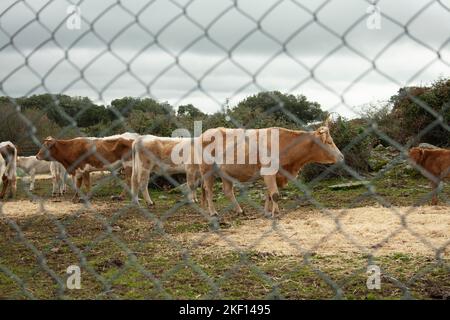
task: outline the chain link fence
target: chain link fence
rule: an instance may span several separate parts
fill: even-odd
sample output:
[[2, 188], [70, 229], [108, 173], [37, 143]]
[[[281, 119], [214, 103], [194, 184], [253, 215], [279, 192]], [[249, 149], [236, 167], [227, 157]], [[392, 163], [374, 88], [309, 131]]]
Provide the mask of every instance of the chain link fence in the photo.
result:
[[[407, 141], [398, 141], [383, 129], [375, 118], [370, 119], [339, 148], [345, 154], [351, 154], [366, 137], [375, 137], [384, 145], [395, 149], [394, 155], [383, 163], [383, 168], [369, 176], [348, 163], [326, 166], [309, 181], [294, 178], [279, 202], [283, 213], [277, 220], [266, 217], [259, 184], [237, 184], [239, 202], [244, 203], [245, 215], [237, 215], [221, 195], [218, 201], [220, 221], [211, 218], [206, 210], [196, 203], [188, 203], [183, 183], [166, 173], [162, 174], [176, 188], [153, 191], [157, 196], [156, 207], [137, 206], [128, 201], [114, 202], [108, 197], [123, 187], [130, 196], [130, 188], [117, 171], [96, 175], [91, 197], [82, 192], [83, 204], [71, 204], [66, 195], [62, 202], [54, 202], [45, 188], [32, 192], [20, 178], [17, 199], [1, 202], [0, 298], [228, 298], [327, 298], [368, 297], [371, 293], [369, 280], [378, 276], [384, 289], [373, 290], [375, 297], [395, 296], [402, 298], [428, 297], [449, 298], [449, 251], [448, 188], [440, 186], [440, 206], [422, 221], [420, 215], [434, 209], [425, 205], [435, 193], [418, 174], [408, 181], [395, 169], [404, 163], [409, 148], [437, 129], [446, 142], [450, 131], [448, 96], [436, 107], [407, 89], [403, 95], [433, 120]], [[78, 125], [83, 117], [90, 118], [91, 104], [73, 113], [61, 100], [64, 94], [75, 96], [85, 95], [99, 102], [110, 101], [111, 89], [115, 95], [129, 96], [128, 87], [136, 97], [163, 100], [173, 89], [170, 104], [177, 107], [188, 101], [206, 99], [211, 106], [222, 111], [229, 128], [251, 128], [257, 126], [258, 118], [280, 115], [295, 128], [308, 128], [312, 122], [298, 117], [274, 91], [268, 91], [273, 106], [243, 121], [230, 111], [229, 106], [251, 92], [265, 92], [273, 88], [268, 80], [280, 57], [289, 62], [286, 68], [294, 75], [282, 91], [296, 95], [311, 83], [318, 88], [315, 92], [329, 97], [327, 111], [332, 114], [358, 115], [348, 96], [362, 89], [358, 85], [370, 75], [400, 88], [420, 80], [424, 73], [438, 65], [444, 73], [450, 68], [448, 26], [438, 25], [444, 36], [426, 35], [417, 30], [431, 23], [429, 10], [450, 17], [449, 4], [444, 1], [422, 1], [408, 17], [392, 16], [382, 10], [384, 2], [361, 1], [350, 4], [332, 0], [326, 1], [221, 1], [214, 4], [204, 1], [104, 1], [94, 5], [83, 1], [56, 1], [4, 1], [0, 13], [0, 56], [4, 57], [0, 85], [4, 105], [12, 105], [19, 118], [20, 124], [7, 123], [11, 135], [20, 130], [20, 136], [9, 139], [19, 146], [19, 155], [34, 155], [43, 144], [43, 130], [57, 136], [86, 136], [86, 130]], [[406, 39], [411, 45], [409, 52], [402, 52], [408, 75], [405, 82], [383, 67], [383, 61], [395, 44]], [[115, 126], [129, 132], [135, 131], [126, 116], [137, 107], [134, 101], [121, 109], [109, 108], [111, 122], [94, 133], [99, 137], [113, 135]], [[351, 75], [336, 88], [335, 76], [323, 77], [330, 62], [343, 50], [360, 64], [346, 71]], [[37, 115], [27, 113], [19, 97], [50, 92], [51, 104]], [[353, 41], [354, 32], [365, 30], [362, 39], [386, 28], [396, 31], [383, 38], [375, 38], [373, 50]], [[365, 235], [351, 227], [359, 221], [355, 215], [372, 214], [381, 210], [384, 215], [365, 222], [374, 234]], [[350, 181], [363, 183], [358, 189], [329, 189], [337, 181], [331, 174], [337, 170]], [[298, 47], [313, 45], [316, 35], [325, 35], [314, 59], [304, 59]], [[225, 64], [242, 78], [216, 78], [223, 81], [211, 86], [208, 77], [223, 70]], [[200, 43], [207, 45], [214, 59], [198, 61], [188, 55], [198, 53]], [[41, 115], [51, 113], [65, 124], [52, 131]], [[169, 111], [162, 121], [183, 128], [187, 125]], [[407, 63], [415, 51], [426, 52], [427, 60], [420, 64]], [[261, 54], [240, 55], [240, 48], [253, 45]], [[406, 182], [418, 185], [419, 191], [397, 191]], [[326, 16], [335, 12], [343, 23], [331, 26]], [[71, 290], [78, 284], [72, 279], [81, 271], [81, 290]], [[155, 122], [139, 133], [155, 133]], [[297, 235], [308, 230], [321, 235]], [[106, 167], [110, 163], [99, 154], [99, 159]], [[217, 32], [222, 23], [229, 32]], [[282, 169], [281, 174], [290, 178], [290, 173]], [[412, 269], [405, 275], [399, 268]], [[336, 131], [341, 120], [334, 119]], [[421, 290], [413, 291], [418, 282]], [[139, 73], [147, 66], [150, 71]], [[328, 249], [321, 253], [325, 242]]]

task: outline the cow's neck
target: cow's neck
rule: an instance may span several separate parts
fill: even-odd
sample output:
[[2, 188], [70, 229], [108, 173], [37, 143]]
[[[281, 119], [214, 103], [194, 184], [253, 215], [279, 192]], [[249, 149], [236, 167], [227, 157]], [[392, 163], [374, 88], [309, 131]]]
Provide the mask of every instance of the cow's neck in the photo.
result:
[[308, 163], [314, 162], [314, 154], [311, 149], [312, 149], [313, 139], [313, 133], [302, 131], [289, 131], [288, 134], [289, 136], [287, 148], [288, 151], [287, 154], [289, 165], [294, 169], [298, 170]]

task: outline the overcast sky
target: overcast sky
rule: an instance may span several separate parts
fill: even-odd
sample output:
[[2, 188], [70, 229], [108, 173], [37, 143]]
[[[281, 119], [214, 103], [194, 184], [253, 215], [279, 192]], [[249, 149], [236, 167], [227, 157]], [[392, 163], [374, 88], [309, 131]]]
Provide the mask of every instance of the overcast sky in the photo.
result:
[[[265, 0], [172, 0], [122, 0], [120, 5], [114, 0], [80, 1], [81, 29], [69, 29], [66, 24], [70, 2], [63, 0], [31, 0], [13, 5], [17, 0], [1, 0], [0, 5], [0, 95], [20, 96], [47, 92], [89, 97], [97, 103], [109, 104], [113, 99], [128, 96], [149, 96], [176, 105], [191, 103], [208, 113], [218, 111], [228, 98], [231, 106], [246, 96], [265, 90], [278, 90], [295, 94], [304, 94], [310, 100], [319, 102], [325, 109], [350, 117], [363, 105], [386, 100], [398, 90], [399, 86], [428, 84], [440, 77], [450, 77], [450, 0], [435, 1], [417, 0], [380, 0], [377, 5], [381, 11], [380, 29], [368, 29], [367, 24], [371, 2], [360, 0], [309, 0], [287, 1]], [[404, 25], [408, 25], [409, 37], [405, 32]]]

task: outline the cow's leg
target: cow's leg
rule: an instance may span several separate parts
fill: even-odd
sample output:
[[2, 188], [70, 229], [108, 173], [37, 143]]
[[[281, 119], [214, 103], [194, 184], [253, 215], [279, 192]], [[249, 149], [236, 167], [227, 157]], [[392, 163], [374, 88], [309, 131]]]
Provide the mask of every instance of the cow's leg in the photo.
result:
[[6, 193], [7, 188], [9, 184], [9, 179], [5, 176], [7, 175], [3, 175], [2, 178], [2, 189], [0, 193], [0, 199], [3, 199]]
[[68, 175], [67, 172], [63, 171], [60, 173], [61, 179], [62, 188], [62, 192], [64, 195], [67, 191], [67, 184], [66, 180], [68, 179]]
[[59, 175], [57, 173], [53, 173], [52, 176], [52, 197], [56, 197], [59, 192]]
[[215, 181], [214, 175], [210, 174], [207, 174], [207, 175], [203, 177], [203, 185], [209, 212], [211, 216], [218, 216], [218, 212], [216, 210], [214, 206], [213, 199], [213, 195], [214, 179]]
[[186, 171], [186, 184], [188, 188], [188, 198], [189, 202], [193, 203], [197, 203], [198, 202], [196, 194], [196, 190], [198, 185], [198, 181], [195, 168], [193, 168], [189, 166], [187, 166]]
[[228, 197], [234, 206], [237, 213], [241, 214], [244, 212], [243, 211], [235, 197], [233, 190], [233, 182], [225, 178], [222, 178], [222, 181], [223, 191], [226, 197]]
[[65, 193], [66, 185], [65, 186], [64, 176], [63, 172], [59, 171], [58, 171], [56, 175], [57, 189], [58, 195], [61, 196]]
[[272, 208], [272, 204], [270, 196], [268, 189], [266, 192], [265, 199], [265, 205], [264, 209], [266, 214], [269, 214], [267, 213], [271, 212]]
[[274, 216], [279, 213], [278, 201], [279, 197], [278, 189], [276, 181], [276, 176], [274, 175], [268, 175], [264, 176], [264, 181], [267, 187], [270, 198], [272, 205], [272, 217], [276, 217]]
[[35, 169], [31, 169], [29, 175], [30, 173], [30, 185], [29, 190], [31, 193], [34, 189], [35, 181], [35, 175], [36, 171]]
[[65, 184], [64, 177], [62, 172], [58, 172], [57, 179], [58, 183], [58, 187], [59, 195], [62, 196], [65, 192], [66, 185]]
[[17, 190], [17, 180], [15, 174], [10, 180], [10, 198], [12, 198], [16, 196]]
[[[128, 187], [131, 187], [132, 169], [131, 167], [124, 167], [123, 170], [125, 178], [125, 181]], [[128, 189], [124, 188], [119, 196], [112, 196], [111, 199], [114, 200], [123, 201], [127, 196], [127, 190]]]
[[148, 169], [150, 170], [144, 169], [142, 169], [141, 172], [139, 184], [139, 190], [141, 190], [143, 195], [144, 201], [146, 202], [147, 206], [151, 206], [155, 205], [151, 198], [148, 190], [148, 186], [150, 177], [151, 170], [152, 168]]
[[206, 192], [203, 181], [201, 184], [201, 199], [200, 203], [202, 208], [206, 208], [207, 205]]
[[195, 183], [195, 188], [192, 190], [193, 194], [192, 192], [193, 199], [195, 203], [199, 203], [199, 201], [197, 195], [197, 188], [200, 187], [202, 188], [202, 180], [201, 175], [200, 175], [198, 170], [197, 170], [194, 175]]
[[132, 171], [131, 184], [131, 202], [137, 205], [139, 204], [139, 182], [137, 170], [132, 169], [134, 170]]
[[72, 179], [75, 185], [75, 193], [72, 199], [73, 202], [78, 202], [79, 198], [78, 200], [80, 190], [82, 183], [83, 176], [82, 175], [78, 173], [74, 173], [73, 175], [72, 173]]
[[90, 199], [91, 197], [91, 192], [90, 194], [91, 189], [91, 185], [90, 174], [88, 171], [84, 171], [82, 177], [83, 183], [86, 189], [86, 195], [87, 199]]
[[2, 189], [0, 193], [0, 199], [3, 199], [6, 193], [9, 183], [9, 182], [8, 178], [4, 175], [2, 177]]
[[431, 203], [433, 205], [437, 205], [438, 203], [438, 198], [437, 193], [438, 195], [438, 189], [440, 182], [438, 181], [431, 181], [430, 184], [432, 188], [433, 195]]

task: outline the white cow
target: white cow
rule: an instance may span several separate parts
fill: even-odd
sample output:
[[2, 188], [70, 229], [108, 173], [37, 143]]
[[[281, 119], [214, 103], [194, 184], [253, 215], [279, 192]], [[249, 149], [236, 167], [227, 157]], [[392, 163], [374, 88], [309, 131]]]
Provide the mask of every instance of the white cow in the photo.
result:
[[175, 138], [161, 137], [150, 135], [145, 135], [136, 139], [132, 145], [132, 176], [131, 181], [132, 201], [137, 204], [140, 190], [148, 207], [154, 204], [148, 192], [148, 185], [150, 174], [153, 172], [164, 175], [169, 176], [180, 173], [187, 173], [187, 185], [189, 189], [188, 197], [191, 202], [197, 202], [195, 191], [198, 184], [197, 173], [197, 166], [175, 163], [172, 158], [172, 151], [181, 144], [191, 144], [191, 138]]
[[0, 175], [2, 182], [2, 189], [0, 192], [0, 199], [3, 199], [7, 190], [10, 186], [9, 197], [10, 198], [14, 197], [16, 192], [16, 171], [17, 151], [16, 147], [9, 141], [4, 142], [0, 142]]
[[67, 192], [67, 188], [66, 181], [67, 173], [63, 165], [60, 163], [56, 161], [51, 161], [50, 166], [50, 171], [52, 178], [53, 189], [52, 192], [52, 196], [58, 195], [62, 195]]
[[35, 174], [51, 174], [53, 187], [52, 190], [52, 196], [62, 195], [66, 190], [66, 185], [64, 180], [66, 172], [63, 166], [59, 163], [55, 161], [51, 161], [39, 160], [35, 156], [31, 156], [25, 157], [19, 156], [17, 159], [17, 167], [21, 168], [26, 173], [30, 176], [30, 186], [28, 190], [33, 191], [35, 186]]

